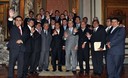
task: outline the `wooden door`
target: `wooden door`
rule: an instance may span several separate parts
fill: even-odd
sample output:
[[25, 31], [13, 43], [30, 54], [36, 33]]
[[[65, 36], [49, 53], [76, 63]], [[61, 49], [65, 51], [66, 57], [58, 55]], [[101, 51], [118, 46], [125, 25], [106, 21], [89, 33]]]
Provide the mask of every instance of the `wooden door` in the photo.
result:
[[0, 24], [2, 27], [2, 33], [4, 36], [5, 41], [7, 38], [8, 40], [9, 33], [8, 35], [7, 22], [8, 14], [9, 2], [1, 2], [0, 0]]

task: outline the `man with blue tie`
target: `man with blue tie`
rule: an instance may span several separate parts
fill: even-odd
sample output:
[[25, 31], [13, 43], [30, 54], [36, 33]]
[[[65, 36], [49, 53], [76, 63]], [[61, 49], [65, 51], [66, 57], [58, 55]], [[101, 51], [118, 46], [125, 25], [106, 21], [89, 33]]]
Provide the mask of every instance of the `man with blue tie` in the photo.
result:
[[107, 56], [107, 66], [108, 78], [120, 78], [121, 70], [123, 65], [125, 50], [125, 27], [121, 27], [119, 26], [119, 22], [118, 18], [113, 18], [112, 21], [112, 28], [109, 34], [109, 36], [107, 40], [107, 45], [108, 49]]

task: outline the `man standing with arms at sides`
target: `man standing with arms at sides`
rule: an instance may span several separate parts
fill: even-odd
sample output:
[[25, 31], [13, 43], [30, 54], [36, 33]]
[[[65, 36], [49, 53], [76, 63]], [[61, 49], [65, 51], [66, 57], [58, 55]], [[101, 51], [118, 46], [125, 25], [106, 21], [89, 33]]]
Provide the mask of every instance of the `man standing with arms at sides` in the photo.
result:
[[107, 40], [108, 40], [107, 43], [108, 48], [107, 57], [107, 66], [108, 78], [121, 78], [120, 76], [122, 67], [123, 65], [124, 60], [125, 48], [125, 27], [121, 27], [119, 26], [119, 22], [118, 18], [113, 18], [112, 21], [112, 28], [110, 32], [109, 36]]
[[[77, 30], [76, 28], [73, 28], [73, 24], [74, 26], [73, 21], [69, 21], [68, 23], [68, 27], [70, 27], [65, 31], [64, 36], [65, 40], [66, 39], [65, 45], [66, 57], [65, 56], [66, 62], [66, 72], [69, 72], [70, 70], [74, 73], [72, 74], [76, 74], [77, 59], [77, 55], [78, 43], [78, 35], [76, 34]], [[72, 62], [71, 60], [72, 57]]]
[[[105, 38], [107, 38], [109, 34], [112, 27], [111, 24], [111, 18], [107, 18], [106, 23], [106, 28], [105, 29], [107, 37]], [[107, 59], [106, 61], [107, 55], [107, 49], [104, 54], [105, 58], [105, 65], [107, 63]]]
[[51, 34], [50, 33], [49, 31], [48, 33], [49, 25], [48, 23], [44, 23], [42, 32], [41, 33], [41, 42], [42, 40], [41, 45], [42, 45], [41, 50], [40, 58], [39, 63], [39, 71], [46, 70], [44, 71], [49, 71], [48, 67], [49, 65], [49, 56], [50, 46], [52, 38]]
[[87, 26], [86, 28], [86, 24], [83, 20], [81, 23], [81, 26], [79, 30], [78, 31], [79, 38], [78, 43], [78, 49], [77, 56], [79, 64], [80, 70], [79, 74], [82, 75], [80, 74], [84, 74], [83, 61], [85, 61], [86, 65], [86, 71], [85, 69], [86, 74], [89, 74], [90, 69], [89, 62], [89, 57], [90, 55], [89, 50], [90, 52], [89, 47], [89, 40], [87, 36], [85, 35], [92, 32], [91, 31]]
[[17, 63], [18, 69], [18, 74], [17, 72], [18, 76], [17, 74], [18, 77], [16, 78], [22, 78], [23, 70], [24, 56], [25, 48], [24, 44], [25, 40], [25, 38], [23, 34], [24, 34], [22, 30], [22, 26], [21, 28], [22, 22], [23, 20], [21, 16], [16, 16], [14, 20], [15, 20], [15, 25], [13, 26], [12, 27], [10, 31], [10, 38], [8, 46], [10, 52], [9, 53], [9, 71], [8, 78], [14, 78], [14, 67], [17, 61], [18, 65]]

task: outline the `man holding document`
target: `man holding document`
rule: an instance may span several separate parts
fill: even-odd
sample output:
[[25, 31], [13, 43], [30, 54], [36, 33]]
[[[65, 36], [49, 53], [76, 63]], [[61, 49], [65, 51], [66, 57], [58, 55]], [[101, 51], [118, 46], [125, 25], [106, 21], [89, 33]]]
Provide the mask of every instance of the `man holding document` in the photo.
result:
[[99, 21], [97, 20], [95, 20], [91, 23], [93, 23], [93, 31], [92, 35], [90, 39], [91, 43], [91, 50], [92, 58], [93, 70], [94, 68], [93, 72], [94, 76], [96, 76], [100, 77], [102, 73], [103, 69], [103, 53], [105, 49], [106, 51], [105, 47], [106, 35], [105, 28], [103, 26], [99, 26]]

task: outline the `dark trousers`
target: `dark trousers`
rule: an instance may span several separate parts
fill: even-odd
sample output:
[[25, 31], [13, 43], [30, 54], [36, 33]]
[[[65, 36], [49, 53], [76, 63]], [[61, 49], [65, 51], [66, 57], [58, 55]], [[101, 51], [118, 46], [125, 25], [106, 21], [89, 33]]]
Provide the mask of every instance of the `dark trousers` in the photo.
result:
[[89, 73], [90, 69], [89, 60], [89, 49], [78, 49], [77, 56], [79, 64], [80, 70], [82, 73], [84, 70], [83, 65], [83, 61], [85, 61], [86, 65], [86, 71], [85, 69], [86, 73]]
[[62, 50], [62, 58], [61, 56], [62, 61], [62, 65], [65, 65], [65, 50]]
[[102, 74], [103, 70], [103, 52], [101, 51], [92, 51], [92, 59], [93, 69], [94, 73], [98, 74]]
[[107, 68], [108, 74], [108, 78], [122, 78], [120, 76], [123, 65], [124, 57], [124, 55], [117, 55], [107, 54]]
[[36, 51], [32, 53], [31, 61], [30, 68], [30, 72], [36, 72], [36, 68], [37, 68], [39, 64], [40, 54], [41, 51]]
[[9, 69], [8, 78], [14, 78], [14, 67], [16, 63], [17, 60], [18, 73], [17, 71], [17, 78], [22, 78], [23, 73], [23, 69], [24, 57], [24, 52], [20, 52], [20, 49], [19, 51], [15, 50], [11, 50], [10, 48], [9, 57]]
[[61, 60], [62, 56], [61, 57], [62, 53], [61, 48], [53, 48], [52, 53], [52, 65], [54, 70], [56, 70], [56, 64], [57, 66], [56, 61], [57, 59], [58, 61], [58, 69], [61, 69], [62, 63], [61, 64], [62, 58]]
[[29, 65], [30, 67], [31, 60], [32, 52], [25, 52], [24, 55], [24, 67], [23, 72], [24, 78], [26, 78], [28, 71]]

